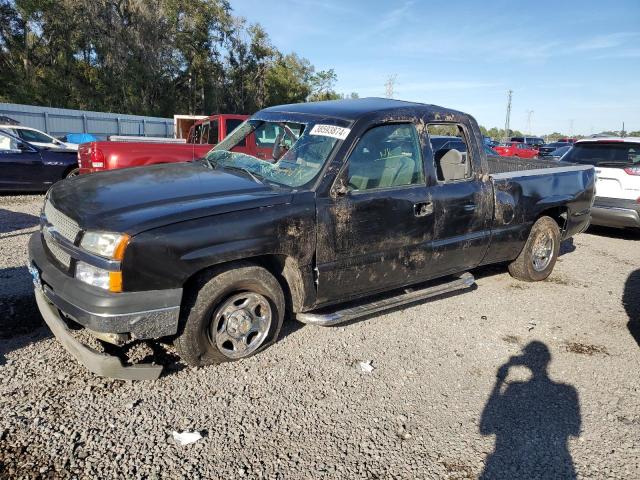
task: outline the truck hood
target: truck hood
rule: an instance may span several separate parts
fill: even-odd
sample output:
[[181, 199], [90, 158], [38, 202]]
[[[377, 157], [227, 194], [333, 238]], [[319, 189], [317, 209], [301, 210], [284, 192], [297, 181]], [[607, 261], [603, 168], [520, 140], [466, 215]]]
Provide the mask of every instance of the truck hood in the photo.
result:
[[166, 164], [118, 170], [86, 175], [59, 182], [50, 189], [48, 198], [55, 208], [77, 221], [83, 230], [99, 230], [126, 233], [134, 235], [143, 231], [174, 223], [212, 215], [253, 208], [269, 206], [290, 202], [292, 197], [290, 192], [277, 190], [257, 182], [248, 177], [226, 171], [209, 169], [200, 162]]

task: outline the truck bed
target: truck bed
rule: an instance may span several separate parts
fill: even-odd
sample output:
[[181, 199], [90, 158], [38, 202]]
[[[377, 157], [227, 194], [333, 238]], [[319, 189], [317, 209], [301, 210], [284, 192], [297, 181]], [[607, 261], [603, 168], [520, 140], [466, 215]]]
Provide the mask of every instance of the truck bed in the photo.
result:
[[556, 160], [532, 159], [524, 159], [516, 157], [487, 156], [487, 161], [490, 175], [514, 172], [518, 172], [539, 169], [564, 167], [569, 165], [567, 163], [555, 161]]

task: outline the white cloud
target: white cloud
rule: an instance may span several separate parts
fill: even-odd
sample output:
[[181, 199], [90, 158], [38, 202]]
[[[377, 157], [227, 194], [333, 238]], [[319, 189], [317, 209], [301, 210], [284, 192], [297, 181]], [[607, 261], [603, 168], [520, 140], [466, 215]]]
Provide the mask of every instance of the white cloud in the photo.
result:
[[600, 50], [614, 48], [624, 45], [627, 41], [639, 36], [640, 33], [636, 32], [618, 32], [601, 35], [598, 35], [580, 42], [570, 49], [575, 52]]

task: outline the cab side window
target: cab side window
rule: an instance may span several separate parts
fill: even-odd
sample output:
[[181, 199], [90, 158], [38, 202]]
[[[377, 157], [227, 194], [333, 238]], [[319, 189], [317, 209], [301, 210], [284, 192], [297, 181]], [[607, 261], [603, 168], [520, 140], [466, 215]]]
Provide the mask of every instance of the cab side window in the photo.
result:
[[427, 127], [432, 148], [434, 164], [438, 182], [452, 182], [465, 180], [471, 177], [472, 173], [468, 142], [461, 124], [429, 124]]
[[12, 137], [5, 135], [0, 131], [0, 153], [13, 153], [19, 151], [18, 144], [17, 140]]
[[351, 191], [358, 191], [379, 189], [424, 183], [424, 172], [420, 146], [415, 126], [408, 124], [392, 124], [375, 127], [367, 131], [357, 143], [348, 160], [348, 186]]
[[219, 141], [219, 125], [217, 120], [215, 120], [210, 122], [208, 136], [208, 141], [203, 143], [213, 144], [217, 144]]
[[198, 143], [203, 144], [209, 143], [207, 141], [207, 140], [209, 133], [209, 122], [202, 124], [199, 134], [199, 139]]
[[53, 139], [43, 134], [36, 131], [25, 129], [19, 129], [19, 134], [22, 139], [28, 142], [53, 143]]

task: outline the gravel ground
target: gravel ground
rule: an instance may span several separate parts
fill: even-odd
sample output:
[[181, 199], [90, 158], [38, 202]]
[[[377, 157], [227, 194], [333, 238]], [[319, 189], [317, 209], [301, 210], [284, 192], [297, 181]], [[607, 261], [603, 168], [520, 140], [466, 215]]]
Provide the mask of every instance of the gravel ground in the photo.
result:
[[[599, 228], [565, 243], [555, 271], [547, 281], [532, 285], [513, 280], [501, 266], [477, 271], [479, 288], [332, 329], [287, 323], [284, 339], [263, 353], [246, 361], [193, 370], [176, 363], [158, 382], [128, 382], [97, 378], [78, 365], [49, 334], [34, 306], [28, 273], [25, 268], [28, 234], [35, 229], [42, 196], [0, 197], [0, 477], [157, 478], [438, 478], [574, 478], [640, 478], [640, 235]], [[172, 431], [199, 430], [204, 438], [182, 447], [173, 440]], [[359, 363], [371, 361], [372, 371], [365, 373]], [[159, 360], [171, 362], [171, 350]]]

